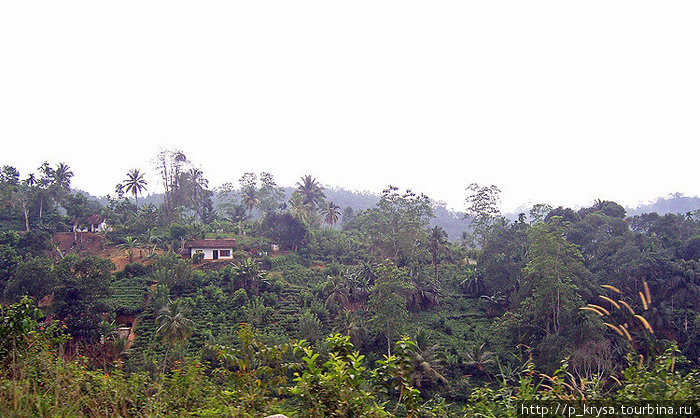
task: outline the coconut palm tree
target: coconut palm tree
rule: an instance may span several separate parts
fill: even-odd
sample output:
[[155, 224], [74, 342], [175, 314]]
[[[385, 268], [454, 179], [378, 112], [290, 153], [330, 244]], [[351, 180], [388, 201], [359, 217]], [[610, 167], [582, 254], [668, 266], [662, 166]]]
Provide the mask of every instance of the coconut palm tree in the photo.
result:
[[356, 269], [348, 269], [345, 274], [348, 286], [348, 296], [350, 301], [362, 303], [366, 302], [369, 295], [370, 283], [368, 279], [360, 274], [360, 272]]
[[358, 350], [361, 344], [362, 344], [367, 331], [362, 325], [356, 313], [345, 309], [342, 314], [338, 316], [335, 331], [339, 333], [350, 337], [350, 341]]
[[266, 278], [265, 280], [266, 271], [260, 269], [258, 264], [250, 258], [249, 258], [235, 266], [236, 278], [249, 295], [257, 295], [259, 290], [260, 284], [267, 283]]
[[129, 342], [127, 338], [122, 338], [117, 336], [111, 340], [108, 346], [109, 352], [111, 358], [110, 362], [114, 364], [116, 363], [121, 370], [123, 366], [124, 357], [125, 358], [129, 352], [130, 346]]
[[470, 275], [460, 282], [461, 290], [465, 293], [469, 295], [480, 295], [484, 290], [484, 284], [483, 279], [475, 275]]
[[338, 222], [339, 214], [340, 216], [340, 210], [339, 212], [340, 207], [336, 205], [332, 202], [330, 202], [327, 207], [325, 213], [325, 219], [324, 217], [325, 222], [329, 224], [331, 227]]
[[160, 309], [156, 321], [159, 326], [155, 334], [162, 336], [162, 337], [167, 346], [166, 352], [164, 358], [163, 373], [165, 370], [168, 352], [173, 346], [182, 344], [192, 335], [194, 327], [194, 322], [185, 316], [189, 313], [189, 309], [183, 304], [181, 298], [174, 301], [168, 300], [167, 304]]
[[309, 204], [305, 203], [303, 195], [296, 190], [290, 197], [289, 202], [289, 210], [292, 215], [299, 220], [306, 221], [308, 217], [308, 213], [310, 212], [311, 208]]
[[408, 305], [410, 307], [414, 310], [419, 311], [429, 308], [431, 306], [438, 304], [441, 293], [438, 283], [416, 279], [412, 281], [413, 287], [410, 292], [407, 299]]
[[425, 382], [431, 384], [436, 382], [440, 384], [448, 384], [447, 380], [439, 371], [442, 367], [443, 360], [439, 344], [429, 344], [429, 334], [423, 329], [419, 328], [413, 339], [417, 343], [413, 355], [413, 363], [414, 367], [411, 375], [414, 386], [420, 389]]
[[497, 292], [493, 295], [481, 295], [479, 300], [486, 302], [489, 308], [489, 314], [494, 315], [501, 311], [506, 309], [508, 301], [505, 295], [501, 292]]
[[241, 198], [241, 201], [249, 213], [252, 213], [253, 209], [259, 204], [260, 200], [257, 191], [252, 187], [244, 189], [243, 194]]
[[125, 192], [127, 193], [131, 192], [134, 196], [136, 205], [138, 208], [138, 195], [143, 193], [142, 192], [147, 189], [147, 182], [144, 177], [144, 174], [137, 169], [133, 169], [127, 173], [127, 177], [124, 181], [123, 185], [125, 188]]
[[310, 205], [315, 208], [321, 200], [325, 199], [325, 195], [323, 192], [324, 188], [318, 183], [316, 179], [309, 175], [307, 175], [302, 177], [300, 182], [297, 182], [297, 190], [303, 197], [304, 203]]
[[204, 204], [207, 195], [208, 181], [204, 176], [203, 171], [197, 168], [192, 168], [187, 172], [182, 174], [182, 184], [184, 188], [185, 196], [184, 196], [189, 202], [189, 207], [195, 211], [195, 221], [198, 214], [201, 218], [201, 213], [204, 209]]
[[54, 175], [53, 170], [48, 163], [49, 162], [44, 162], [38, 169], [41, 174], [40, 178], [37, 181], [37, 195], [39, 199], [39, 220], [43, 219], [43, 215], [44, 201], [49, 198], [51, 198], [51, 187]]
[[59, 163], [57, 167], [53, 172], [53, 177], [54, 183], [60, 188], [66, 189], [66, 190], [70, 189], [70, 185], [71, 179], [74, 175], [74, 174], [68, 165], [63, 163]]
[[68, 165], [63, 163], [59, 163], [56, 169], [51, 172], [53, 179], [52, 185], [53, 193], [60, 205], [66, 195], [70, 189], [71, 178], [75, 175], [74, 174]]
[[327, 276], [328, 281], [326, 287], [329, 292], [329, 295], [326, 300], [326, 305], [330, 310], [334, 310], [340, 307], [345, 307], [348, 303], [349, 299], [347, 283], [342, 276], [334, 276], [336, 277]]
[[475, 344], [471, 346], [468, 352], [464, 353], [464, 356], [467, 361], [464, 363], [468, 366], [471, 366], [476, 368], [479, 372], [484, 374], [488, 373], [486, 367], [491, 364], [495, 364], [495, 354], [486, 350], [485, 347], [485, 342], [480, 345]]
[[437, 263], [439, 254], [447, 251], [448, 234], [441, 226], [436, 226], [431, 229], [429, 237], [429, 249], [432, 255], [433, 265], [434, 265], [435, 279], [436, 283], [438, 280], [438, 270]]

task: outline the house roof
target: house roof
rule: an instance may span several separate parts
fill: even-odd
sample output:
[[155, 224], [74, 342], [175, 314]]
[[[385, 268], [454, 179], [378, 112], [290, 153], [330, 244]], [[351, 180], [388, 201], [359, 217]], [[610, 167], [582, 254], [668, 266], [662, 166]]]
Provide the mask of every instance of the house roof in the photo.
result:
[[90, 224], [94, 225], [98, 225], [102, 223], [104, 220], [104, 218], [99, 215], [95, 214], [87, 218], [87, 222]]
[[236, 239], [198, 239], [196, 240], [190, 240], [185, 243], [185, 248], [231, 248], [235, 247]]

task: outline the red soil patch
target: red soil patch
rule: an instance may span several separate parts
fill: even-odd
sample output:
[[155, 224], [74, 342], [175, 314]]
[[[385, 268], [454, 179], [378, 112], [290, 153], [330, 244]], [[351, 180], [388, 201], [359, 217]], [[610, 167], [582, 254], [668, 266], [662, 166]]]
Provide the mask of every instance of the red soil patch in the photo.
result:
[[[106, 238], [100, 234], [88, 232], [83, 232], [76, 235], [72, 233], [61, 233], [55, 234], [52, 238], [53, 243], [57, 246], [61, 253], [65, 255], [71, 252], [84, 256], [90, 255], [105, 259], [110, 259], [115, 265], [115, 271], [123, 270], [125, 266], [129, 263], [129, 258], [125, 250], [114, 245], [107, 244]], [[148, 259], [149, 251], [145, 249], [135, 249], [133, 252], [132, 262], [139, 262], [145, 265], [153, 264], [154, 259]], [[163, 251], [157, 248], [156, 253], [163, 253]]]
[[99, 251], [104, 247], [105, 239], [101, 234], [84, 232], [75, 234], [71, 233], [60, 233], [56, 234], [52, 237], [52, 241], [54, 244], [64, 255], [70, 252], [75, 252], [79, 254], [86, 253], [94, 254]]

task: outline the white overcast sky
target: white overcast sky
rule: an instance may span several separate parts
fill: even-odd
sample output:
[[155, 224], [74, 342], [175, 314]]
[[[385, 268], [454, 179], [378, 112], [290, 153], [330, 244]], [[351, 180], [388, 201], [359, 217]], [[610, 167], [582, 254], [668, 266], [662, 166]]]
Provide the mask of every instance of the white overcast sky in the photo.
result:
[[[110, 194], [129, 168], [140, 168], [155, 175], [151, 162], [159, 148], [179, 148], [204, 171], [213, 186], [238, 179], [244, 171], [273, 172], [281, 185], [293, 185], [302, 174], [311, 173], [324, 184], [377, 192], [389, 184], [412, 188], [457, 209], [464, 208], [465, 187], [472, 182], [499, 185], [505, 211], [526, 203], [541, 202], [577, 206], [601, 197], [630, 205], [674, 192], [700, 196], [699, 16], [698, 1], [334, 1], [128, 1], [4, 1], [0, 5], [0, 164], [13, 164], [25, 175], [44, 161], [66, 161], [75, 171], [74, 186], [96, 194]], [[161, 190], [152, 175], [148, 190]]]

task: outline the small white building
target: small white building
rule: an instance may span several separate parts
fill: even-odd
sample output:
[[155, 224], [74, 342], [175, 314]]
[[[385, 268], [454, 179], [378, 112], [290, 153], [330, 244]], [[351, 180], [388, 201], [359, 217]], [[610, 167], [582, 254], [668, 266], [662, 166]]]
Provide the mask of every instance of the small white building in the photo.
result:
[[88, 225], [89, 223], [89, 228], [91, 232], [101, 232], [110, 231], [113, 229], [106, 224], [106, 219], [98, 215], [91, 215], [87, 220]]
[[90, 232], [101, 232], [112, 231], [113, 229], [111, 226], [107, 225], [105, 218], [104, 218], [99, 215], [92, 215], [85, 220], [79, 220], [73, 217], [73, 232], [79, 232], [83, 233]]
[[235, 246], [235, 239], [201, 239], [188, 241], [184, 245], [185, 254], [188, 254], [190, 258], [197, 253], [203, 253], [204, 255], [203, 259], [206, 260], [232, 259]]

